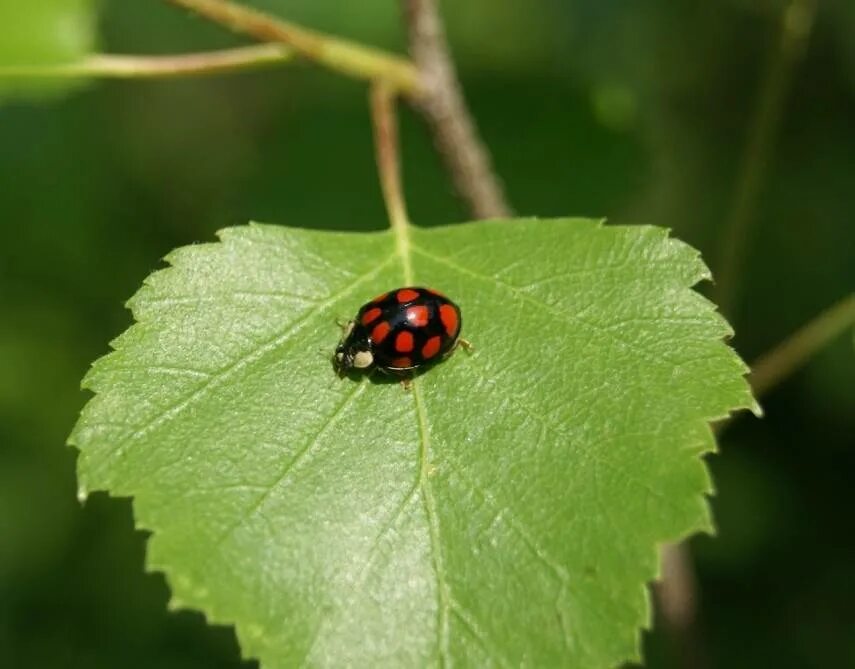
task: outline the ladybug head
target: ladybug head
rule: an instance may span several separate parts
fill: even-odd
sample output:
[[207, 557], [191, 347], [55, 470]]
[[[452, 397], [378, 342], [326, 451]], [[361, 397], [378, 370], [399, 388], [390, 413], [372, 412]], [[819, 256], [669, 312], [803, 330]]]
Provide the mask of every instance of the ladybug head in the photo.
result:
[[355, 336], [353, 325], [351, 322], [346, 328], [342, 339], [336, 349], [332, 360], [334, 368], [339, 375], [344, 376], [353, 369], [364, 370], [373, 365], [374, 359], [370, 342], [367, 337]]
[[343, 376], [353, 369], [362, 370], [369, 368], [374, 361], [372, 352], [368, 349], [360, 350], [343, 345], [339, 345], [336, 350], [333, 360], [333, 364], [338, 374]]

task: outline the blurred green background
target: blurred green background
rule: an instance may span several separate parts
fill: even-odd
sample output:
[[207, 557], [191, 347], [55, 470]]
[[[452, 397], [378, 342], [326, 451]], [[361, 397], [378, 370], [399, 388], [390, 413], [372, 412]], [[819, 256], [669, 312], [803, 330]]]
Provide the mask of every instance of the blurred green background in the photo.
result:
[[[371, 229], [387, 225], [375, 175], [364, 85], [300, 64], [263, 72], [171, 81], [96, 83], [48, 100], [6, 101], [0, 116], [0, 667], [234, 667], [241, 664], [232, 629], [207, 627], [200, 613], [166, 611], [167, 589], [162, 575], [143, 573], [145, 536], [134, 530], [130, 503], [96, 494], [82, 508], [75, 499], [74, 452], [62, 445], [86, 397], [78, 385], [88, 366], [131, 321], [123, 304], [172, 247], [213, 239], [215, 230], [252, 219], [308, 227]], [[775, 0], [664, 0], [636, 3], [609, 0], [470, 0], [443, 4], [468, 97], [515, 207], [521, 214], [607, 216], [614, 222], [657, 223], [700, 249], [715, 271], [723, 223], [730, 212], [754, 102], [776, 44], [782, 2]], [[709, 459], [719, 492], [712, 502], [720, 533], [690, 542], [700, 595], [697, 667], [855, 667], [855, 508], [852, 497], [855, 462], [855, 363], [850, 335], [840, 338], [765, 399], [766, 419], [739, 418], [722, 436], [721, 454]], [[770, 156], [733, 312], [736, 348], [749, 362], [855, 287], [855, 1], [828, 0], [819, 11], [806, 56], [795, 70], [775, 151]], [[97, 38], [102, 51], [164, 53], [223, 47], [244, 42], [158, 0], [102, 0]], [[396, 0], [257, 0], [253, 4], [314, 27], [393, 49], [404, 49]], [[414, 221], [426, 225], [464, 220], [420, 121], [405, 112], [402, 131], [407, 196]], [[661, 624], [644, 638], [649, 667], [680, 667], [686, 664]]]

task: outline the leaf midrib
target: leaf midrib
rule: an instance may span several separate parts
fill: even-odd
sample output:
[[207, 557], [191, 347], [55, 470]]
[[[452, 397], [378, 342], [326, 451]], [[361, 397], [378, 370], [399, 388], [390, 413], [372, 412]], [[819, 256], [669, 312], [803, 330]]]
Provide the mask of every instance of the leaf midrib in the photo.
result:
[[[449, 647], [449, 618], [450, 594], [446, 577], [442, 549], [440, 524], [435, 500], [430, 479], [431, 457], [430, 432], [427, 414], [421, 392], [421, 385], [418, 378], [413, 378], [411, 385], [411, 392], [413, 399], [419, 434], [418, 465], [419, 469], [418, 484], [428, 525], [431, 548], [431, 559], [437, 587], [437, 641], [440, 664], [448, 667], [451, 663]], [[410, 222], [403, 217], [392, 221], [391, 228], [395, 242], [395, 253], [399, 257], [402, 269], [403, 285], [409, 286], [415, 285], [412, 261], [412, 245], [410, 239]]]

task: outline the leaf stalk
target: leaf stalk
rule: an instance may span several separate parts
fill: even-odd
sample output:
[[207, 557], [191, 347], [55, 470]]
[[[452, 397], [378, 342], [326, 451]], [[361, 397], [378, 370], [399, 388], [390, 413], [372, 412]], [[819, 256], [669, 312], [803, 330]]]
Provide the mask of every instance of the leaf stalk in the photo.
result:
[[167, 78], [196, 75], [208, 75], [273, 66], [292, 61], [295, 52], [287, 46], [276, 44], [261, 44], [252, 46], [206, 52], [170, 55], [140, 55], [94, 54], [79, 62], [47, 66], [22, 66], [0, 67], [0, 78], [109, 78], [128, 79]]
[[373, 84], [370, 91], [370, 105], [374, 134], [375, 153], [381, 187], [391, 227], [396, 239], [397, 251], [402, 260], [406, 284], [411, 284], [413, 279], [410, 255], [409, 221], [402, 187], [395, 92], [384, 82], [378, 81]]

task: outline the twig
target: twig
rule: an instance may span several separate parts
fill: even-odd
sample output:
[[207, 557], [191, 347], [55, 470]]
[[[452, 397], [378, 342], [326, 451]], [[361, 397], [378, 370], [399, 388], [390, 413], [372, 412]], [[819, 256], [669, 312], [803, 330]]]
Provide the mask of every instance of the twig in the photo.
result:
[[402, 0], [409, 37], [410, 52], [418, 71], [423, 93], [414, 101], [430, 126], [436, 146], [443, 159], [458, 193], [465, 202], [474, 218], [508, 217], [511, 210], [505, 198], [502, 184], [493, 170], [489, 153], [482, 142], [465, 102], [447, 43], [436, 0]]
[[492, 169], [490, 157], [480, 138], [465, 103], [446, 41], [435, 0], [404, 0], [411, 51], [417, 66], [405, 59], [382, 51], [308, 29], [227, 0], [166, 0], [174, 4], [192, 11], [232, 30], [265, 42], [277, 42], [288, 46], [298, 55], [350, 76], [384, 82], [387, 86], [411, 98], [426, 118], [456, 189], [474, 218], [506, 217], [511, 214], [500, 182]]
[[851, 294], [823, 312], [771, 351], [760, 357], [753, 365], [750, 379], [755, 395], [759, 397], [800, 367], [819, 350], [846, 330], [855, 326], [855, 294]]
[[0, 78], [131, 78], [164, 78], [194, 75], [205, 75], [277, 65], [293, 59], [293, 50], [286, 46], [278, 44], [262, 44], [253, 46], [198, 53], [153, 56], [143, 55], [94, 54], [79, 62], [52, 66], [10, 66], [0, 67]]
[[817, 9], [817, 0], [791, 0], [782, 15], [777, 46], [771, 57], [769, 67], [759, 93], [749, 131], [749, 139], [744, 152], [730, 213], [725, 220], [719, 251], [715, 290], [717, 302], [725, 315], [732, 319], [745, 252], [756, 217], [757, 199], [771, 159], [781, 120], [783, 109], [795, 68], [806, 50]]
[[166, 0], [174, 4], [192, 11], [236, 32], [250, 36], [260, 41], [281, 43], [290, 47], [300, 56], [347, 75], [362, 79], [374, 80], [381, 79], [398, 90], [409, 95], [418, 95], [419, 87], [415, 68], [408, 60], [386, 52], [343, 39], [307, 29], [251, 8], [223, 0]]
[[691, 669], [701, 669], [708, 665], [707, 655], [696, 623], [698, 606], [697, 581], [688, 548], [685, 543], [667, 545], [662, 552], [662, 578], [656, 587], [660, 613], [679, 655], [677, 665]]

